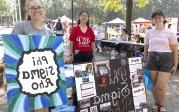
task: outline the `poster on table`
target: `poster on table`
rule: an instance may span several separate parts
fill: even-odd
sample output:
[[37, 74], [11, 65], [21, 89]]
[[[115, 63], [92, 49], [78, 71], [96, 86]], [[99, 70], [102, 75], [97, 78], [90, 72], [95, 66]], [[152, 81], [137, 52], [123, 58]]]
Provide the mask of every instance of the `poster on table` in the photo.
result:
[[133, 111], [134, 109], [134, 104], [132, 90], [130, 76], [129, 68], [127, 59], [116, 59], [114, 60], [110, 60], [104, 61], [94, 62], [94, 73], [96, 89], [96, 96], [92, 97], [93, 98], [88, 98], [78, 101], [78, 111], [81, 112], [126, 112]]
[[[73, 69], [73, 64], [65, 64], [64, 67], [64, 71], [66, 82], [66, 89], [69, 88], [75, 87], [75, 81]], [[68, 95], [68, 92], [67, 93]]]
[[80, 64], [74, 65], [74, 71], [76, 86], [77, 96], [77, 100], [79, 101], [85, 99], [90, 98], [94, 96], [96, 96], [95, 80], [94, 79], [93, 64], [91, 63], [88, 63], [84, 64]]
[[65, 77], [74, 77], [73, 66], [73, 64], [65, 64], [64, 67], [64, 71]]
[[7, 94], [9, 109], [10, 112], [29, 112], [32, 110], [43, 108], [46, 108], [54, 106], [67, 104], [67, 98], [65, 90], [64, 64], [63, 59], [63, 42], [62, 38], [50, 36], [25, 35], [24, 35], [3, 35], [4, 49], [4, 53], [5, 70], [7, 81]]
[[140, 57], [136, 57], [138, 58], [130, 58], [128, 59], [129, 61], [130, 76], [131, 78], [132, 92], [134, 101], [135, 111], [136, 112], [148, 112], [147, 105], [145, 89], [144, 80], [143, 70], [142, 65], [142, 61]]
[[65, 64], [64, 67], [64, 71], [66, 82], [66, 91], [68, 99], [71, 98], [73, 93], [72, 92], [72, 88], [75, 88], [75, 81], [73, 69], [73, 64]]

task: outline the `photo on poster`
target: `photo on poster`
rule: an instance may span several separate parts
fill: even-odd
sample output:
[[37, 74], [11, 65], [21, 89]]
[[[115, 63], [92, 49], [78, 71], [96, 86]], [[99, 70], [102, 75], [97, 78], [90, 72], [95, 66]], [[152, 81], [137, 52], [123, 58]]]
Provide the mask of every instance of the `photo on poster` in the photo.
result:
[[81, 100], [80, 99], [79, 104], [80, 108], [83, 109], [91, 107], [91, 102], [90, 98], [85, 99]]
[[111, 108], [111, 103], [109, 102], [101, 104], [100, 105], [100, 112], [106, 112], [110, 110]]
[[80, 110], [80, 112], [88, 112], [88, 109], [82, 109], [84, 110]]
[[100, 61], [98, 62], [94, 62], [95, 75], [95, 79], [96, 77], [98, 81], [97, 81], [99, 86], [103, 87], [107, 86], [107, 85], [109, 82], [109, 73], [110, 75], [109, 61]]
[[131, 79], [132, 84], [134, 82], [138, 82], [138, 77], [134, 71], [133, 74], [132, 72], [130, 76], [132, 77], [130, 77]]
[[77, 93], [77, 97], [78, 101], [88, 98], [95, 96], [96, 96], [96, 91], [95, 82], [93, 68], [93, 64], [91, 63], [87, 63], [83, 64], [78, 64], [74, 65], [74, 72], [76, 85]]
[[73, 66], [73, 64], [65, 64], [64, 67], [64, 71], [65, 77], [74, 77]]
[[93, 106], [91, 107], [90, 108], [90, 112], [98, 112], [97, 106]]

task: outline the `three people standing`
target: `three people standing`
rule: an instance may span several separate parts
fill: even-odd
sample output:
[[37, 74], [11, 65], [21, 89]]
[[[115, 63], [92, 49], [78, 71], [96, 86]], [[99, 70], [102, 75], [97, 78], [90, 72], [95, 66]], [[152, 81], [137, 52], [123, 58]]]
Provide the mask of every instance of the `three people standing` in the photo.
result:
[[[172, 74], [176, 74], [178, 60], [177, 39], [174, 33], [164, 27], [165, 18], [163, 12], [161, 11], [155, 11], [152, 15], [152, 20], [156, 27], [153, 29], [149, 30], [146, 34], [145, 40], [144, 55], [145, 67], [149, 68], [153, 83], [154, 86], [153, 93], [155, 104], [153, 108], [155, 111], [166, 112], [166, 110], [164, 107], [165, 97], [169, 79]], [[82, 11], [79, 15], [78, 25], [72, 28], [72, 30], [69, 38], [70, 42], [70, 56], [73, 63], [79, 63], [90, 62], [95, 60], [94, 56], [95, 52], [95, 37], [94, 33], [92, 29], [89, 25], [89, 13], [86, 11]], [[29, 0], [29, 3], [27, 4], [28, 12], [29, 16], [28, 21], [25, 21], [17, 23], [13, 29], [12, 34], [21, 34], [25, 35], [29, 34], [38, 35], [54, 35], [54, 33], [49, 29], [44, 26], [43, 21], [45, 14], [44, 5], [41, 0]], [[46, 111], [46, 108], [45, 110], [42, 111]]]

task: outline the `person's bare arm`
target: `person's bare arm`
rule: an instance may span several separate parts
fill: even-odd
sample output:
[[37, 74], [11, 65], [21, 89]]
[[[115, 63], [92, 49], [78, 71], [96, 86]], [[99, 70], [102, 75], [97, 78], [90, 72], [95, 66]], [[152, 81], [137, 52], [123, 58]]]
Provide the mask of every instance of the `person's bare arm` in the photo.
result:
[[148, 53], [148, 51], [149, 45], [144, 45], [144, 57], [143, 62], [145, 63], [147, 59]]
[[70, 41], [69, 47], [70, 53], [70, 60], [72, 63], [73, 59], [73, 55], [74, 57], [73, 50], [73, 43], [74, 45], [73, 41]]
[[171, 45], [170, 46], [170, 47], [173, 53], [174, 59], [174, 64], [171, 72], [172, 72], [173, 75], [177, 74], [176, 73], [177, 68], [178, 64], [178, 45], [177, 44], [173, 44]]
[[92, 42], [92, 47], [93, 59], [92, 61], [95, 61], [95, 42]]

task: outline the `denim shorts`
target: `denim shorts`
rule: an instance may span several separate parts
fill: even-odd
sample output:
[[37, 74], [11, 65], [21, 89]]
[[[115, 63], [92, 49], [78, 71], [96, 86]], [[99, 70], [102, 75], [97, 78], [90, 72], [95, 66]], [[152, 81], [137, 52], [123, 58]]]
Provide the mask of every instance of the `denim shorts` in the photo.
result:
[[166, 72], [170, 73], [172, 69], [174, 62], [173, 53], [169, 52], [149, 52], [147, 58], [146, 63], [146, 67], [151, 70], [157, 71]]

